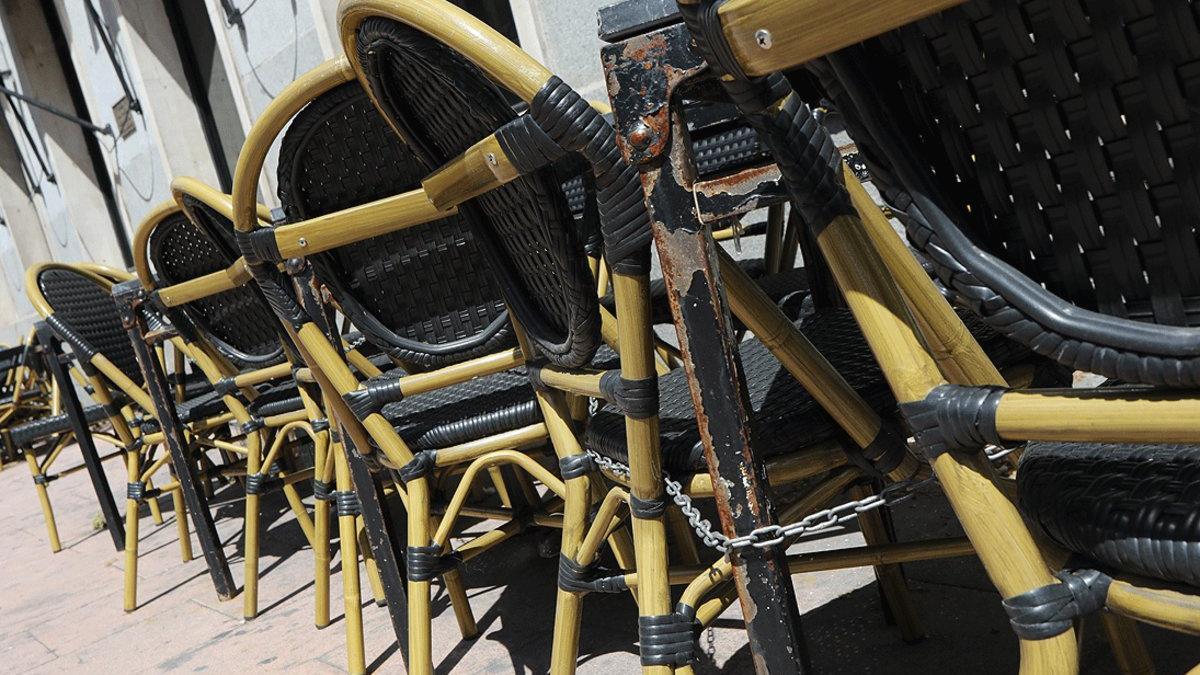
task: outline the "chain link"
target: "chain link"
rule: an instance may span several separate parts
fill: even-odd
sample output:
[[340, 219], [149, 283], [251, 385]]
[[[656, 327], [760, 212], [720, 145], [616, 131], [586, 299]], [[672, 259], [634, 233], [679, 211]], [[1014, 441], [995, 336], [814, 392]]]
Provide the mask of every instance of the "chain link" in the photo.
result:
[[[937, 482], [936, 476], [918, 480], [912, 479], [889, 484], [877, 493], [859, 500], [853, 500], [815, 512], [794, 523], [786, 525], [771, 525], [758, 528], [744, 535], [731, 538], [714, 529], [712, 523], [705, 518], [686, 493], [682, 484], [663, 472], [664, 489], [675, 505], [680, 509], [697, 536], [705, 546], [726, 553], [751, 547], [761, 549], [775, 546], [798, 537], [831, 528], [853, 519], [864, 513], [886, 506], [893, 506], [911, 498], [918, 489]], [[587, 450], [588, 454], [599, 468], [626, 480], [630, 474], [628, 466], [591, 450]], [[988, 459], [995, 462], [1011, 453], [1014, 448], [995, 448], [989, 446]]]

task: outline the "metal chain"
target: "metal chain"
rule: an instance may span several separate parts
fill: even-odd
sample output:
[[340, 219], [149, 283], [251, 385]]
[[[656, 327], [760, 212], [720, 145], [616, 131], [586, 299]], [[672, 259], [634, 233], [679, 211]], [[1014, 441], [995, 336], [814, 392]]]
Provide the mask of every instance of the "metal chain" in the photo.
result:
[[[714, 531], [712, 523], [704, 517], [684, 490], [683, 485], [664, 472], [663, 479], [666, 492], [680, 509], [697, 536], [705, 546], [726, 553], [750, 547], [762, 549], [777, 545], [800, 536], [828, 529], [854, 519], [863, 513], [900, 503], [912, 497], [918, 489], [937, 482], [936, 475], [920, 480], [912, 479], [889, 484], [878, 493], [859, 500], [853, 500], [810, 514], [796, 523], [761, 527], [739, 537], [730, 538], [718, 531]], [[598, 467], [619, 477], [628, 478], [630, 474], [629, 466], [603, 456], [591, 449], [588, 453]], [[1001, 448], [987, 454], [990, 461], [996, 461], [1011, 453], [1013, 448]]]

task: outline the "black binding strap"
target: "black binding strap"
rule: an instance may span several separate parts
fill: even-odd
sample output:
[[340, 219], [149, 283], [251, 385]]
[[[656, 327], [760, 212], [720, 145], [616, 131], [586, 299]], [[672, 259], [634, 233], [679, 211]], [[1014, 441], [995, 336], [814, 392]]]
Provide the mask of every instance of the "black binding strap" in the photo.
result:
[[52, 480], [56, 480], [57, 476], [50, 476], [45, 474], [39, 473], [40, 474], [32, 475], [32, 479], [35, 485], [48, 485]]
[[917, 442], [931, 460], [944, 452], [953, 450], [977, 451], [989, 444], [1003, 444], [996, 428], [996, 411], [1002, 396], [1007, 390], [997, 387], [971, 387], [947, 384], [936, 387], [922, 400], [900, 404], [901, 410], [908, 422]]
[[629, 506], [631, 515], [637, 518], [646, 519], [658, 518], [664, 514], [666, 506], [666, 501], [661, 495], [657, 498], [649, 500], [643, 500], [632, 494], [629, 494]]
[[401, 481], [406, 484], [414, 480], [425, 477], [432, 473], [436, 466], [436, 450], [430, 449], [415, 453], [412, 459], [397, 471], [397, 473]]
[[574, 455], [564, 456], [559, 459], [560, 474], [564, 481], [584, 476], [596, 470], [596, 465], [594, 459], [589, 455], [585, 453], [580, 453]]
[[581, 565], [564, 554], [560, 554], [560, 558], [558, 584], [560, 589], [575, 593], [587, 593], [591, 592], [610, 593], [626, 592], [629, 588], [623, 574], [610, 575], [610, 570], [598, 566], [596, 562], [586, 565]]
[[311, 420], [310, 425], [313, 432], [316, 433], [327, 430], [331, 428], [330, 421], [326, 418], [322, 417]]
[[265, 427], [266, 425], [264, 418], [257, 416], [251, 416], [246, 422], [239, 425], [240, 430], [244, 434], [249, 434]]
[[455, 551], [442, 555], [442, 547], [435, 544], [424, 546], [408, 546], [406, 550], [406, 564], [409, 581], [430, 581], [444, 572], [454, 568], [461, 562], [461, 555]]
[[341, 491], [336, 489], [332, 494], [338, 516], [356, 516], [361, 514], [361, 505], [357, 496], [357, 493], [352, 490]]
[[230, 376], [226, 376], [221, 378], [212, 384], [213, 391], [222, 396], [227, 396], [239, 391], [239, 387], [236, 385], [234, 377]]
[[1030, 640], [1046, 639], [1061, 634], [1070, 628], [1074, 620], [1103, 608], [1112, 578], [1092, 568], [1072, 571], [1060, 571], [1055, 575], [1061, 582], [1039, 587], [1003, 600], [1002, 604], [1009, 617], [1011, 627], [1020, 638]]
[[615, 274], [637, 275], [649, 272], [651, 234], [649, 216], [645, 206], [642, 187], [637, 170], [625, 163], [617, 147], [613, 128], [588, 102], [556, 76], [552, 76], [531, 101], [529, 115], [561, 148], [580, 153], [592, 166], [596, 180], [598, 209], [605, 243], [606, 258]]
[[843, 449], [848, 459], [866, 475], [875, 478], [882, 478], [901, 464], [906, 453], [904, 437], [892, 425], [884, 423], [874, 438], [866, 447], [860, 448], [854, 443], [843, 444]]
[[550, 389], [545, 383], [541, 375], [543, 369], [547, 362], [540, 358], [539, 360], [526, 362], [526, 373], [531, 385], [536, 391], [545, 392]]
[[358, 420], [365, 420], [370, 414], [378, 412], [388, 403], [401, 401], [404, 397], [400, 378], [392, 377], [377, 377], [365, 381], [358, 389], [344, 394], [342, 398]]
[[333, 501], [333, 492], [334, 486], [327, 482], [319, 480], [314, 478], [312, 482], [313, 495], [314, 499], [322, 501]]
[[687, 665], [692, 661], [694, 640], [694, 617], [675, 612], [671, 614], [639, 617], [639, 635], [641, 662], [643, 666], [668, 665]]
[[522, 115], [500, 127], [495, 134], [500, 146], [515, 168], [522, 174], [532, 173], [538, 169], [551, 165], [566, 156], [567, 152], [543, 131], [542, 127], [529, 115]]
[[235, 231], [235, 239], [247, 265], [255, 265], [265, 263], [277, 263], [282, 261], [282, 256], [276, 241], [274, 230], [270, 228], [260, 228], [249, 232]]
[[254, 474], [247, 474], [245, 478], [245, 492], [247, 495], [256, 494], [261, 494], [274, 486], [276, 481], [273, 477], [263, 473], [256, 473]]
[[617, 406], [627, 418], [642, 419], [652, 417], [658, 414], [658, 376], [635, 380], [623, 378], [619, 370], [610, 370], [602, 374], [599, 383], [599, 388], [609, 402]]

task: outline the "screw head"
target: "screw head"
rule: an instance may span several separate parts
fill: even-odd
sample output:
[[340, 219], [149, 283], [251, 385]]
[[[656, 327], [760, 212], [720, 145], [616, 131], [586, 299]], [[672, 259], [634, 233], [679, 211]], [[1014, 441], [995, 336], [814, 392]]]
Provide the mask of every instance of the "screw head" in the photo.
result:
[[639, 122], [631, 131], [629, 135], [629, 140], [636, 148], [644, 148], [649, 145], [652, 139], [653, 133], [650, 127], [643, 122]]
[[494, 167], [498, 165], [497, 159], [495, 154], [490, 152], [485, 154], [485, 158], [488, 164]]
[[303, 237], [301, 237], [297, 239], [297, 244], [301, 247], [307, 247], [308, 243], [307, 239]]
[[765, 29], [760, 29], [755, 32], [755, 39], [758, 46], [764, 50], [769, 49], [773, 46], [773, 37], [769, 30]]

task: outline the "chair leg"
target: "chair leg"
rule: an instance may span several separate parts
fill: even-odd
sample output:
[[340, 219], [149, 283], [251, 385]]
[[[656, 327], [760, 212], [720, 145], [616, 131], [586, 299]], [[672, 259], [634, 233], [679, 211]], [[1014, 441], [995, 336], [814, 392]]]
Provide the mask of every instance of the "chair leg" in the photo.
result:
[[[258, 588], [260, 541], [260, 494], [246, 490], [244, 510], [244, 574], [243, 597], [243, 615], [245, 620], [256, 619], [258, 608]], [[262, 450], [258, 432], [247, 433], [246, 478], [261, 473]]]
[[[126, 503], [124, 548], [125, 556], [124, 583], [124, 611], [131, 612], [137, 608], [137, 578], [139, 523], [139, 500], [127, 497]], [[135, 483], [140, 481], [140, 451], [134, 447], [126, 452], [128, 483]]]
[[180, 548], [181, 558], [183, 562], [188, 562], [193, 559], [193, 555], [188, 524], [186, 506], [183, 497], [181, 489], [177, 488], [171, 491], [171, 495], [177, 528], [177, 532], [180, 544]]
[[[164, 521], [162, 514], [160, 505], [158, 502], [156, 497], [151, 497], [145, 500], [147, 504], [155, 525], [162, 525]], [[147, 490], [153, 490], [153, 479], [149, 476], [146, 481], [146, 486]]]
[[[365, 672], [365, 663], [360, 582], [359, 577], [356, 514], [339, 512], [338, 517], [345, 620], [346, 628], [347, 671], [353, 674]], [[353, 492], [354, 488], [346, 458], [343, 453], [338, 452], [335, 457], [336, 482], [338, 492]]]
[[1128, 618], [1107, 612], [1101, 612], [1100, 616], [1120, 673], [1124, 675], [1154, 675], [1155, 668], [1142, 638], [1136, 622]]
[[[409, 657], [408, 667], [410, 675], [429, 675], [432, 671], [431, 616], [430, 581], [426, 579], [414, 579], [410, 572], [407, 580], [408, 592], [408, 623]], [[428, 478], [419, 478], [408, 483], [408, 547], [429, 547], [432, 537]]]
[[48, 535], [52, 552], [56, 553], [61, 551], [61, 544], [53, 511], [48, 493], [47, 484], [32, 450], [26, 449], [24, 455], [33, 477]]
[[[559, 587], [557, 591], [554, 630], [552, 644], [551, 669], [557, 675], [575, 673], [578, 657], [583, 595]], [[560, 555], [578, 563], [576, 557], [586, 532], [588, 513], [592, 502], [589, 476], [584, 475], [565, 481], [566, 488], [561, 549]]]
[[330, 502], [326, 500], [316, 499], [314, 505], [314, 563], [315, 609], [314, 624], [319, 629], [328, 626], [330, 622], [329, 610], [330, 558], [329, 553], [330, 537], [329, 533], [330, 519]]
[[[902, 568], [899, 564], [874, 565], [875, 573], [886, 609], [900, 629], [902, 638], [906, 643], [913, 644], [925, 638], [925, 632], [912, 600]], [[877, 545], [895, 542], [890, 532], [879, 509], [860, 514], [859, 520], [860, 529], [867, 545]], [[851, 499], [859, 500], [874, 494], [872, 487], [866, 484], [857, 484], [848, 489]]]

